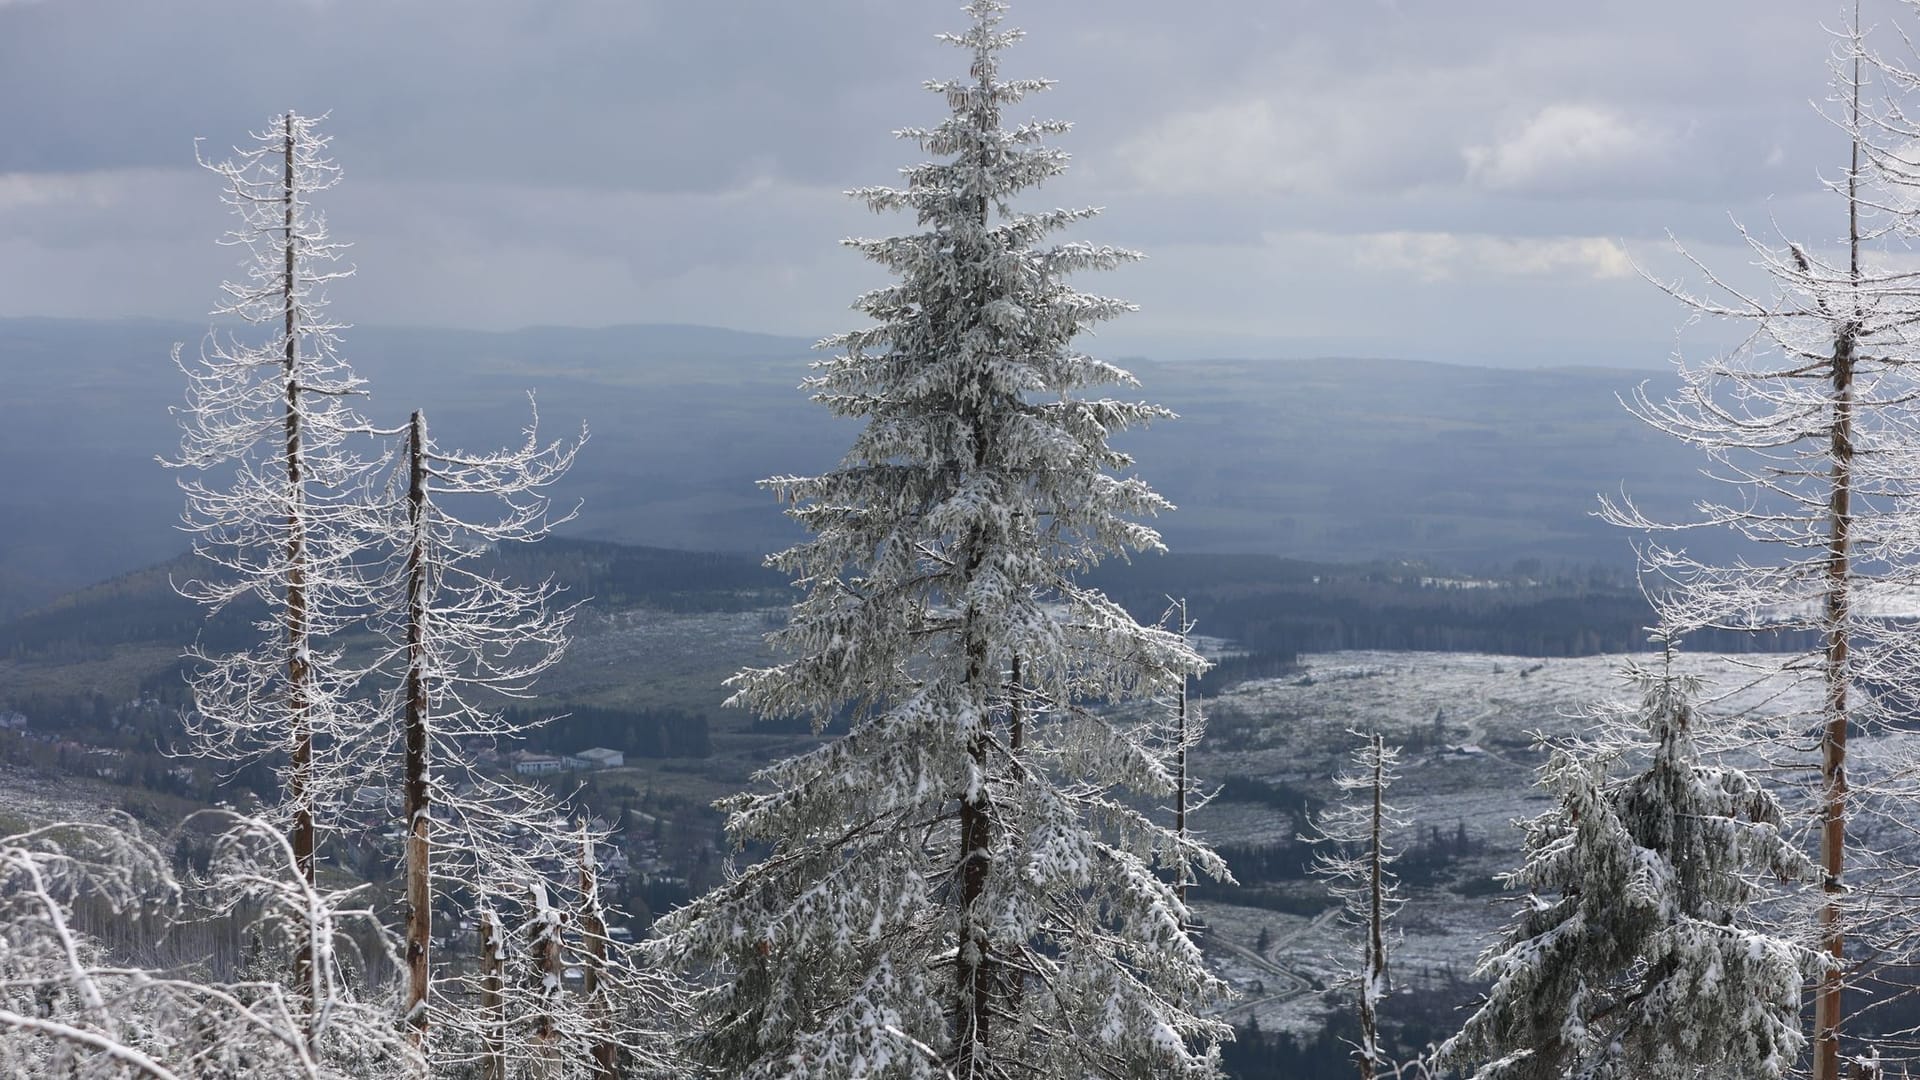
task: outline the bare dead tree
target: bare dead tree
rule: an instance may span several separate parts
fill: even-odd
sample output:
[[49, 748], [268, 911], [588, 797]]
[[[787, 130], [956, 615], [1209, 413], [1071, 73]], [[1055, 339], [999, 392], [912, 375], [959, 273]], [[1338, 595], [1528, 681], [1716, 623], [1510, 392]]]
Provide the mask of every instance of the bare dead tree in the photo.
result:
[[579, 882], [577, 922], [583, 971], [582, 995], [586, 1003], [588, 1024], [607, 1032], [590, 1045], [591, 1073], [594, 1080], [618, 1080], [620, 1049], [618, 1039], [610, 1032], [611, 1006], [608, 999], [612, 989], [607, 984], [609, 938], [605, 912], [601, 903], [593, 836], [583, 823], [580, 834]]
[[428, 714], [431, 707], [426, 639], [429, 583], [428, 571], [426, 434], [424, 413], [414, 411], [409, 431], [407, 508], [410, 537], [406, 556], [407, 602], [404, 762], [405, 857], [407, 910], [405, 936], [406, 940], [407, 987], [403, 1015], [418, 1042], [428, 1023], [432, 926], [432, 891], [429, 883], [431, 796], [428, 768]]
[[[264, 605], [257, 648], [218, 656], [192, 648], [194, 708], [186, 715], [187, 732], [197, 755], [230, 762], [271, 761], [279, 765], [283, 794], [279, 807], [300, 873], [313, 883], [319, 812], [356, 782], [355, 758], [372, 717], [357, 692], [367, 671], [347, 660], [338, 638], [367, 616], [366, 541], [373, 526], [364, 496], [378, 453], [354, 450], [366, 426], [349, 404], [362, 385], [337, 354], [339, 325], [326, 317], [325, 286], [352, 271], [336, 268], [342, 246], [333, 240], [313, 199], [339, 179], [317, 119], [287, 112], [226, 161], [202, 163], [226, 184], [225, 200], [239, 221], [223, 241], [247, 252], [245, 278], [225, 284], [217, 316], [240, 320], [246, 330], [208, 333], [196, 358], [173, 357], [188, 381], [180, 451], [165, 464], [184, 470], [185, 524], [216, 574], [182, 583], [179, 592], [217, 611], [244, 600]], [[316, 989], [310, 954], [302, 950], [295, 956], [296, 982], [310, 996]]]
[[505, 981], [507, 938], [498, 914], [490, 908], [481, 908], [478, 920], [481, 952], [481, 968], [479, 1002], [483, 1049], [482, 1080], [507, 1080], [506, 1016]]
[[1343, 799], [1326, 810], [1315, 823], [1313, 835], [1303, 838], [1317, 845], [1312, 868], [1341, 904], [1345, 919], [1360, 938], [1360, 964], [1341, 964], [1353, 991], [1361, 1036], [1354, 1055], [1362, 1080], [1400, 1071], [1381, 1047], [1378, 1006], [1391, 992], [1385, 930], [1393, 915], [1403, 904], [1391, 866], [1398, 856], [1395, 838], [1411, 821], [1385, 800], [1387, 791], [1398, 778], [1399, 747], [1388, 747], [1380, 733], [1354, 734], [1364, 741], [1353, 751], [1352, 766], [1334, 779]]

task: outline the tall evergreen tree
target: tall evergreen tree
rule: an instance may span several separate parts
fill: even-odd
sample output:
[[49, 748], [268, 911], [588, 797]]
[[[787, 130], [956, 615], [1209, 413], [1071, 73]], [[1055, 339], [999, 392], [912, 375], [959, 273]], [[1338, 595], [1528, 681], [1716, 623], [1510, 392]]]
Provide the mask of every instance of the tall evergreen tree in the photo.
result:
[[[1493, 979], [1485, 1000], [1438, 1056], [1483, 1080], [1539, 1080], [1573, 1077], [1676, 1079], [1713, 1075], [1761, 1078], [1782, 1076], [1807, 1044], [1798, 1019], [1803, 984], [1825, 967], [1820, 953], [1756, 927], [1750, 907], [1764, 897], [1758, 878], [1817, 881], [1816, 867], [1781, 832], [1782, 812], [1774, 797], [1743, 770], [1703, 760], [1695, 742], [1697, 680], [1673, 673], [1671, 649], [1662, 672], [1627, 669], [1642, 695], [1637, 708], [1604, 711], [1601, 741], [1556, 748], [1541, 776], [1558, 805], [1525, 825], [1526, 864], [1511, 877], [1530, 893], [1505, 937], [1484, 954], [1475, 977]], [[1616, 766], [1637, 756], [1646, 764], [1625, 780], [1613, 776]]]
[[1154, 405], [1080, 395], [1134, 379], [1074, 347], [1076, 335], [1128, 306], [1068, 287], [1070, 272], [1112, 267], [1135, 256], [1115, 248], [1046, 239], [1094, 211], [1017, 209], [1015, 198], [1065, 169], [1066, 156], [1044, 142], [1067, 128], [1054, 120], [1003, 126], [1002, 111], [1048, 84], [1000, 77], [999, 57], [1020, 35], [1003, 27], [1000, 0], [973, 0], [967, 31], [943, 37], [969, 56], [968, 77], [928, 84], [951, 109], [939, 125], [900, 133], [938, 159], [904, 169], [904, 185], [855, 191], [873, 210], [913, 213], [918, 232], [850, 243], [896, 276], [857, 304], [876, 324], [828, 340], [840, 352], [808, 382], [817, 402], [866, 424], [833, 472], [770, 481], [813, 538], [772, 558], [808, 591], [773, 641], [790, 659], [736, 676], [737, 701], [767, 713], [850, 719], [849, 734], [757, 773], [755, 790], [725, 802], [735, 842], [771, 846], [769, 856], [663, 921], [665, 951], [715, 977], [697, 1050], [728, 1077], [1212, 1077], [1225, 1026], [1196, 1012], [1223, 991], [1185, 930], [1189, 913], [1161, 871], [1183, 861], [1222, 878], [1218, 857], [1137, 809], [1133, 794], [1170, 798], [1178, 787], [1161, 718], [1116, 707], [1165, 691], [1204, 664], [1179, 634], [1143, 626], [1075, 576], [1108, 555], [1160, 549], [1159, 535], [1135, 519], [1169, 508], [1107, 443], [1112, 433], [1168, 415]]

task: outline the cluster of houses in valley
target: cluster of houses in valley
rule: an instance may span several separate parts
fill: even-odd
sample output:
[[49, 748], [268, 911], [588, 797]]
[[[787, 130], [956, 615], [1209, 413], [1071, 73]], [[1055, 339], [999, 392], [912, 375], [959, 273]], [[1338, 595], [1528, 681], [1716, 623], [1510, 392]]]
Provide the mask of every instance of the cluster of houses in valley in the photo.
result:
[[504, 755], [504, 761], [516, 774], [527, 776], [542, 775], [568, 771], [592, 771], [623, 767], [624, 755], [622, 751], [605, 748], [592, 748], [570, 754], [556, 755], [524, 751]]

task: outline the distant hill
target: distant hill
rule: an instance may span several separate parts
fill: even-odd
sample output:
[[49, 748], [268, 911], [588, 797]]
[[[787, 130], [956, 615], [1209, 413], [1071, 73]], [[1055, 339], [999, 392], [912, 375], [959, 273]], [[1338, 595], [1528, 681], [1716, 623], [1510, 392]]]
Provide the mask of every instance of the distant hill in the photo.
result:
[[[1392, 360], [1332, 359], [1128, 364], [1143, 381], [1138, 396], [1174, 407], [1183, 419], [1124, 437], [1145, 477], [1181, 507], [1160, 525], [1177, 551], [1265, 553], [1312, 559], [1420, 558], [1465, 569], [1504, 567], [1516, 560], [1625, 563], [1627, 540], [1590, 518], [1595, 492], [1627, 486], [1649, 508], [1683, 506], [1700, 487], [1691, 454], [1639, 426], [1613, 400], [1642, 376], [1595, 369], [1500, 370]], [[850, 434], [796, 389], [815, 355], [802, 340], [683, 325], [593, 329], [537, 328], [505, 333], [370, 327], [347, 331], [345, 353], [371, 385], [365, 409], [375, 422], [394, 423], [423, 406], [443, 441], [475, 448], [513, 438], [527, 417], [525, 392], [537, 391], [543, 430], [559, 436], [587, 422], [592, 436], [563, 494], [586, 502], [572, 535], [667, 547], [759, 554], [793, 540], [795, 534], [756, 480], [831, 466]], [[82, 585], [172, 557], [187, 541], [174, 527], [181, 502], [170, 475], [153, 461], [178, 442], [169, 407], [181, 402], [182, 380], [167, 358], [174, 341], [194, 349], [205, 328], [179, 322], [0, 319], [0, 366], [8, 375], [0, 457], [0, 614], [22, 611]]]
[[[1428, 567], [1401, 562], [1317, 563], [1267, 555], [1177, 554], [1102, 565], [1086, 578], [1146, 622], [1162, 618], [1171, 597], [1186, 598], [1203, 634], [1232, 641], [1249, 653], [1291, 661], [1295, 653], [1363, 649], [1476, 651], [1536, 656], [1578, 655], [1639, 648], [1647, 616], [1644, 600], [1623, 575], [1508, 576], [1466, 580], [1434, 577]], [[483, 556], [480, 569], [516, 581], [554, 580], [565, 598], [606, 614], [639, 608], [670, 614], [738, 613], [785, 607], [798, 597], [783, 574], [744, 554], [640, 547], [602, 541], [555, 538], [536, 545], [511, 545]], [[259, 606], [245, 601], [212, 616], [176, 592], [171, 583], [208, 571], [191, 555], [87, 586], [24, 614], [0, 619], [0, 661], [59, 664], [97, 661], [122, 646], [162, 646], [169, 660], [196, 638], [211, 651], [244, 648], [258, 640]], [[8, 689], [0, 679], [0, 706]]]

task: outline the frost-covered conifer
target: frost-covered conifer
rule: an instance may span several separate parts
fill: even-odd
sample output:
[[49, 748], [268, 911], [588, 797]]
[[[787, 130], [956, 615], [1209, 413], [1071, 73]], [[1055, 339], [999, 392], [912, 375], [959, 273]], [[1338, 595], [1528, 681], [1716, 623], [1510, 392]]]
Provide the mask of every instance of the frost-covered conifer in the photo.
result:
[[[1601, 741], [1555, 748], [1540, 781], [1558, 800], [1555, 807], [1525, 825], [1526, 864], [1510, 879], [1529, 890], [1513, 926], [1482, 957], [1476, 976], [1493, 980], [1485, 1000], [1438, 1056], [1483, 1080], [1547, 1080], [1565, 1077], [1677, 1080], [1705, 1075], [1768, 1078], [1785, 1074], [1807, 1042], [1798, 1020], [1803, 987], [1823, 966], [1818, 952], [1757, 928], [1750, 907], [1767, 895], [1762, 879], [1813, 881], [1816, 867], [1781, 834], [1781, 806], [1755, 779], [1735, 767], [1704, 761], [1694, 742], [1696, 680], [1672, 672], [1670, 650], [1664, 671], [1627, 670], [1643, 696], [1637, 707], [1604, 710]], [[1641, 771], [1620, 779], [1620, 765], [1642, 761]]]
[[1373, 733], [1353, 753], [1353, 768], [1334, 778], [1343, 799], [1326, 810], [1316, 822], [1312, 841], [1318, 844], [1313, 869], [1340, 902], [1347, 923], [1361, 937], [1361, 963], [1346, 966], [1348, 981], [1353, 988], [1361, 1035], [1355, 1054], [1361, 1080], [1370, 1080], [1383, 1071], [1393, 1070], [1380, 1043], [1378, 1007], [1391, 990], [1386, 945], [1386, 926], [1403, 902], [1392, 866], [1398, 855], [1395, 837], [1409, 822], [1403, 812], [1386, 801], [1386, 793], [1398, 776], [1399, 747], [1388, 747], [1379, 733]]
[[350, 272], [336, 267], [341, 248], [312, 200], [339, 178], [316, 119], [288, 112], [253, 137], [256, 144], [224, 162], [204, 163], [228, 186], [224, 198], [240, 221], [223, 241], [248, 252], [246, 277], [223, 285], [225, 300], [213, 313], [229, 324], [210, 331], [195, 357], [174, 356], [188, 382], [180, 453], [167, 464], [186, 470], [184, 521], [216, 573], [181, 584], [180, 592], [216, 610], [232, 605], [260, 605], [260, 643], [252, 648], [219, 655], [192, 648], [194, 707], [186, 721], [195, 752], [230, 761], [268, 760], [280, 769], [285, 795], [280, 806], [302, 874], [313, 881], [317, 813], [363, 776], [353, 756], [373, 741], [364, 737], [372, 716], [357, 695], [365, 671], [346, 661], [338, 637], [367, 615], [365, 560], [371, 527], [364, 487], [374, 461], [352, 449], [366, 425], [349, 404], [362, 385], [337, 354], [339, 325], [326, 318], [325, 286]]
[[1168, 508], [1107, 444], [1112, 433], [1168, 414], [1149, 404], [1083, 396], [1096, 387], [1135, 385], [1126, 372], [1082, 354], [1075, 337], [1128, 305], [1069, 288], [1067, 274], [1121, 264], [1130, 252], [1047, 237], [1093, 211], [1022, 209], [1015, 200], [1065, 168], [1066, 156], [1044, 142], [1067, 126], [1050, 120], [1003, 125], [1002, 112], [1048, 84], [1000, 77], [999, 56], [1019, 35], [1003, 27], [999, 0], [974, 0], [966, 32], [945, 37], [969, 58], [966, 78], [928, 84], [951, 109], [939, 125], [901, 132], [936, 159], [904, 170], [904, 184], [856, 191], [872, 209], [913, 214], [917, 232], [850, 242], [896, 277], [857, 302], [875, 324], [828, 340], [839, 352], [807, 383], [818, 402], [865, 425], [833, 472], [770, 481], [813, 538], [774, 557], [808, 592], [773, 641], [790, 659], [736, 676], [737, 701], [763, 711], [849, 724], [849, 733], [757, 773], [754, 790], [725, 802], [735, 842], [770, 846], [767, 857], [663, 921], [664, 951], [714, 979], [696, 1049], [725, 1076], [740, 1078], [1212, 1077], [1224, 1025], [1197, 1012], [1223, 991], [1185, 930], [1189, 914], [1163, 872], [1185, 859], [1216, 878], [1226, 873], [1217, 856], [1143, 812], [1133, 796], [1172, 797], [1176, 783], [1160, 717], [1133, 718], [1113, 707], [1165, 691], [1204, 664], [1179, 634], [1145, 627], [1075, 576], [1106, 555], [1161, 548], [1157, 533], [1134, 519]]

